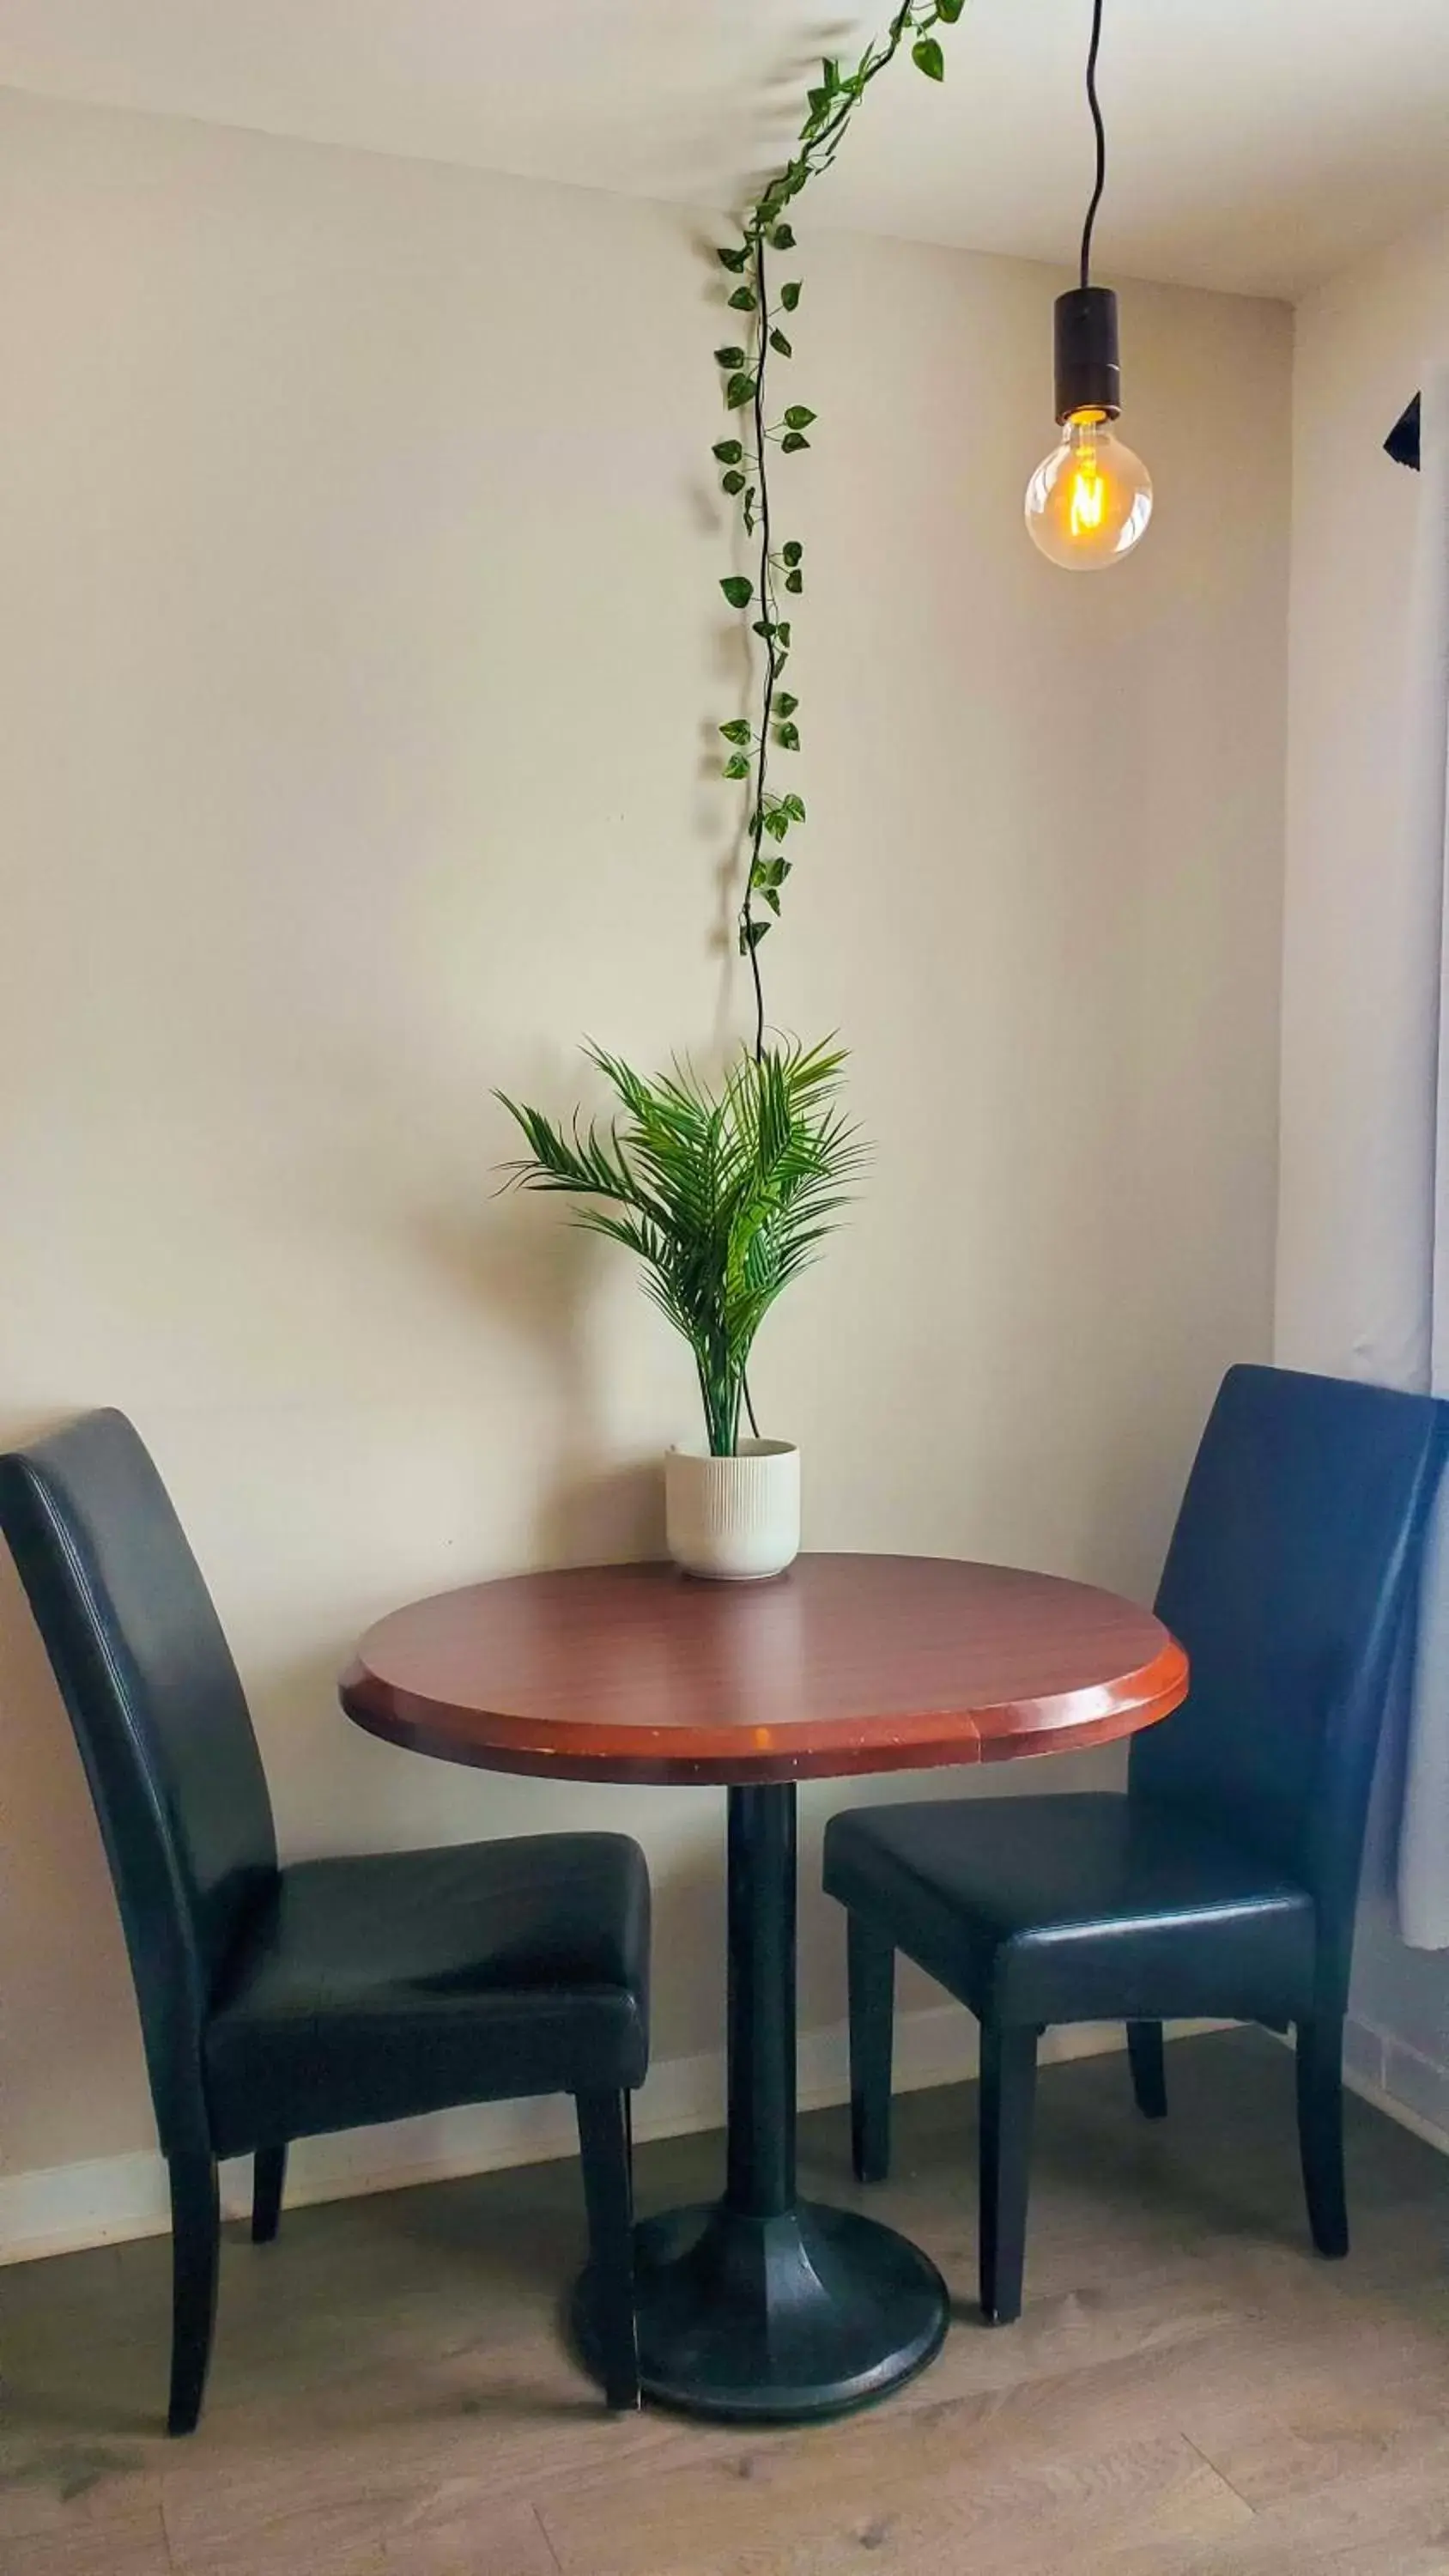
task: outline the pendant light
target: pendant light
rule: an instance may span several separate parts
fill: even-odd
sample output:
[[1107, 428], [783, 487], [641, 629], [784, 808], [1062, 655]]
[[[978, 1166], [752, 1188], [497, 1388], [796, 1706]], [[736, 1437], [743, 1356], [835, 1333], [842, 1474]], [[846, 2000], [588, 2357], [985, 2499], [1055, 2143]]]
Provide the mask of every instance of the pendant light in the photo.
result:
[[1105, 183], [1107, 141], [1095, 83], [1104, 0], [1094, 0], [1085, 89], [1096, 138], [1096, 180], [1082, 232], [1079, 285], [1057, 299], [1054, 310], [1056, 419], [1063, 433], [1058, 444], [1032, 475], [1025, 498], [1026, 525], [1033, 542], [1050, 561], [1070, 569], [1097, 570], [1118, 562], [1135, 547], [1146, 530], [1152, 511], [1152, 481], [1142, 461], [1115, 436], [1113, 425], [1121, 411], [1117, 297], [1113, 291], [1089, 282], [1092, 234]]

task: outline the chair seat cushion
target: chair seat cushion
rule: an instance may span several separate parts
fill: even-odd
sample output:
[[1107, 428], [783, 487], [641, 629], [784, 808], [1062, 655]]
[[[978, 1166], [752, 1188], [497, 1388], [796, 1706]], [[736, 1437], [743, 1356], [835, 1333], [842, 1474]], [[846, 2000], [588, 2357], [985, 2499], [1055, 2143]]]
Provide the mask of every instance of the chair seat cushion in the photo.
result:
[[980, 2014], [1015, 2023], [1202, 2015], [1277, 2019], [1311, 2007], [1315, 1914], [1310, 1894], [1246, 1847], [1198, 1824], [1186, 1810], [1133, 1796], [1069, 1793], [896, 1804], [837, 1814], [826, 1831], [825, 1882], [828, 1893], [890, 1932], [893, 1942]]
[[649, 1884], [643, 1855], [629, 1838], [608, 1834], [562, 1834], [301, 1863], [283, 1870], [241, 1936], [206, 2031], [206, 2083], [216, 2152], [239, 2153], [259, 2143], [408, 2116], [463, 2103], [552, 2092], [630, 2088], [642, 2081], [648, 2057]]

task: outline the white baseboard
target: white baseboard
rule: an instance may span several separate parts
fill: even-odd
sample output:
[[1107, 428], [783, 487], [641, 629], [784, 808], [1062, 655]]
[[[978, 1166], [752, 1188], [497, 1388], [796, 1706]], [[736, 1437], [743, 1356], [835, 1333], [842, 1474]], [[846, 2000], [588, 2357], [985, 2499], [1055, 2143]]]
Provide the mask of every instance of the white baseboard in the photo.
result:
[[1449, 2154], [1449, 2069], [1407, 2047], [1398, 2039], [1352, 2019], [1345, 2026], [1344, 2072], [1346, 2085], [1360, 2097], [1442, 2153]]
[[[399, 2123], [296, 2142], [288, 2163], [288, 2206], [385, 2191], [571, 2154], [577, 2149], [572, 2106], [556, 2096], [513, 2103], [475, 2106]], [[0, 2265], [166, 2232], [170, 2225], [166, 2170], [159, 2153], [145, 2151], [0, 2177]], [[635, 2134], [641, 2140], [708, 2130], [723, 2123], [724, 2073], [722, 2057], [705, 2055], [659, 2062], [636, 2105]], [[895, 2089], [912, 2090], [963, 2080], [977, 2072], [977, 2026], [965, 2009], [949, 2005], [900, 2016], [896, 2033]], [[834, 2105], [848, 2098], [847, 2036], [844, 2024], [804, 2035], [799, 2050], [799, 2096], [802, 2110]], [[1042, 2045], [1044, 2063], [1089, 2055], [1124, 2045], [1121, 2024], [1072, 2026], [1051, 2030]], [[242, 2216], [249, 2205], [250, 2165], [243, 2159], [222, 2167], [223, 2205], [229, 2215]]]
[[[474, 2107], [392, 2125], [297, 2142], [288, 2165], [288, 2206], [386, 2191], [572, 2154], [576, 2141], [571, 2105], [559, 2096], [540, 2100]], [[160, 2154], [144, 2151], [0, 2177], [0, 2266], [164, 2232], [169, 2226], [167, 2178]], [[1352, 2021], [1346, 2029], [1345, 2078], [1354, 2093], [1440, 2151], [1449, 2155], [1449, 2073], [1385, 2035]], [[636, 2106], [636, 2134], [641, 2140], [708, 2130], [723, 2122], [724, 2074], [722, 2058], [705, 2055], [660, 2062]], [[897, 2026], [895, 2088], [913, 2090], [964, 2080], [977, 2070], [977, 2027], [965, 2010], [948, 2005], [901, 2016]], [[798, 2055], [801, 2108], [821, 2108], [847, 2099], [847, 2038], [843, 2025], [805, 2035]], [[1053, 2028], [1042, 2044], [1045, 2063], [1101, 2053], [1124, 2045], [1120, 2023]], [[246, 2214], [250, 2167], [241, 2159], [222, 2168], [223, 2203], [231, 2216]], [[1198, 2022], [1172, 2026], [1174, 2038], [1222, 2026]]]

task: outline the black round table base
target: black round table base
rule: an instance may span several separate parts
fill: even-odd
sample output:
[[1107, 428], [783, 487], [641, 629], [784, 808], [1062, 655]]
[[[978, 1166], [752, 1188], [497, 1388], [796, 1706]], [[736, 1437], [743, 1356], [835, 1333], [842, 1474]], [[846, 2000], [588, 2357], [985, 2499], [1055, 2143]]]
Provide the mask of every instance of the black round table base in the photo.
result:
[[[807, 2202], [768, 2220], [742, 2216], [722, 2203], [674, 2212], [642, 2223], [635, 2234], [641, 2382], [646, 2396], [690, 2412], [738, 2421], [783, 2422], [824, 2418], [880, 2397], [922, 2369], [941, 2347], [950, 2309], [945, 2284], [931, 2262], [901, 2236], [858, 2214]], [[592, 2354], [590, 2276], [586, 2271], [574, 2296], [574, 2329], [586, 2363]]]

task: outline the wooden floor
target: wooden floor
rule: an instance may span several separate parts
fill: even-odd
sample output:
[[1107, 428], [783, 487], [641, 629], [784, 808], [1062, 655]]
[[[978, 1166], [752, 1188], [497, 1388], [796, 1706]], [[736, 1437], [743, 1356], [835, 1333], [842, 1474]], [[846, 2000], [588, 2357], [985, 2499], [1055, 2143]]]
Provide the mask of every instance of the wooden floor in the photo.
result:
[[[1258, 2033], [1179, 2042], [1168, 2054], [1174, 2116], [1156, 2127], [1135, 2118], [1120, 2057], [1064, 2065], [1043, 2074], [1026, 2315], [1016, 2328], [984, 2329], [974, 2306], [972, 2088], [916, 2096], [899, 2106], [898, 2179], [867, 2198], [932, 2252], [959, 2295], [952, 2337], [931, 2371], [882, 2407], [824, 2428], [744, 2434], [649, 2413], [610, 2421], [560, 2345], [557, 2301], [581, 2254], [576, 2169], [557, 2165], [290, 2214], [274, 2248], [228, 2241], [209, 2405], [198, 2436], [171, 2444], [157, 2433], [166, 2352], [167, 2246], [148, 2241], [3, 2273], [5, 2413], [0, 2442], [0, 2569], [8, 2576], [722, 2576], [1272, 2576], [1449, 2576], [1449, 2163], [1357, 2103], [1350, 2106], [1350, 2180], [1357, 2245], [1347, 2265], [1324, 2265], [1307, 2251], [1293, 2152], [1290, 2058]], [[642, 2150], [639, 2197], [645, 2210], [712, 2189], [720, 2142], [704, 2138]], [[853, 2199], [841, 2113], [806, 2123], [802, 2162], [812, 2191]]]

